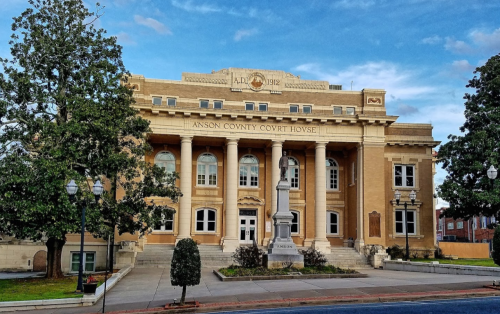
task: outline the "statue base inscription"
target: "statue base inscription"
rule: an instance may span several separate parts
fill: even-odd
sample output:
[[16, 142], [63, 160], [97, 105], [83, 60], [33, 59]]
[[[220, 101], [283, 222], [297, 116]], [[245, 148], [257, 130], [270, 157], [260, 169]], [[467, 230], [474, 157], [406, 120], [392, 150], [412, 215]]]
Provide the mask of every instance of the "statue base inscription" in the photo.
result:
[[285, 180], [281, 180], [276, 188], [278, 192], [277, 203], [277, 213], [273, 216], [274, 224], [274, 238], [272, 242], [268, 247], [268, 254], [263, 256], [263, 262], [264, 266], [270, 269], [290, 267], [299, 268], [304, 268], [303, 255], [298, 253], [296, 246], [291, 237], [291, 228], [293, 217], [289, 210], [289, 196], [290, 184]]

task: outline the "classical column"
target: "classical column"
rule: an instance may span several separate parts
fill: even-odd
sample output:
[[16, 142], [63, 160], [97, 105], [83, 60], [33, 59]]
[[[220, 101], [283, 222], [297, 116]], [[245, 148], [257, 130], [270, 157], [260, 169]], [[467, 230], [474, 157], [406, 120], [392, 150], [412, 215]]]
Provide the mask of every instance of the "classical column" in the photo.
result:
[[363, 162], [364, 156], [363, 145], [361, 142], [358, 147], [357, 166], [357, 212], [357, 238], [355, 242], [355, 246], [358, 252], [364, 247], [364, 193], [363, 184], [364, 186], [363, 177], [364, 170], [363, 167]]
[[179, 200], [179, 232], [176, 241], [177, 242], [182, 239], [191, 237], [191, 213], [192, 205], [191, 207], [192, 183], [192, 168], [193, 164], [192, 157], [192, 137], [181, 137], [181, 158], [180, 181], [180, 188], [183, 195]]
[[326, 142], [316, 142], [315, 153], [315, 230], [314, 247], [315, 249], [324, 253], [331, 253], [330, 243], [326, 237], [326, 155], [325, 151], [326, 147]]
[[[277, 210], [277, 192], [276, 188], [279, 182], [280, 178], [280, 172], [279, 161], [282, 155], [283, 145], [283, 141], [272, 141], [272, 165], [271, 188], [272, 192], [271, 197], [271, 217], [273, 217]], [[274, 239], [274, 229], [273, 227], [270, 239]]]
[[227, 139], [226, 143], [227, 147], [227, 162], [226, 171], [227, 175], [226, 180], [226, 191], [225, 214], [225, 233], [223, 243], [223, 252], [234, 252], [239, 245], [238, 232], [239, 225], [238, 224], [238, 210], [237, 206], [238, 184], [238, 139]]

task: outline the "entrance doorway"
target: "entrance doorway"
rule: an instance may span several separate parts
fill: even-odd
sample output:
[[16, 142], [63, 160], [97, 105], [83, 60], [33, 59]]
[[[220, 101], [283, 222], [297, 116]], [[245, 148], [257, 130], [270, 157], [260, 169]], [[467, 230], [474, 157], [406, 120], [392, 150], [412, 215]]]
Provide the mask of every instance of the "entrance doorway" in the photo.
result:
[[253, 209], [240, 209], [239, 217], [240, 219], [240, 244], [253, 244], [253, 240], [257, 241], [256, 237], [257, 235], [257, 218], [256, 216], [257, 210]]

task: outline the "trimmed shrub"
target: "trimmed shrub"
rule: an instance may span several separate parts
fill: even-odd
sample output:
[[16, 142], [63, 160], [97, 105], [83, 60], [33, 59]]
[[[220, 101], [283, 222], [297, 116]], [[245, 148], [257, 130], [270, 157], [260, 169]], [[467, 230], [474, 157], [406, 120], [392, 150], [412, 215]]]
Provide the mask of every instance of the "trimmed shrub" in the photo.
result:
[[201, 260], [198, 247], [195, 241], [189, 238], [185, 238], [178, 242], [174, 250], [171, 265], [170, 275], [171, 277], [171, 284], [174, 286], [183, 286], [182, 294], [180, 304], [184, 306], [186, 291], [186, 286], [194, 286], [200, 284], [201, 274]]
[[232, 256], [235, 262], [236, 262], [240, 265], [245, 268], [254, 268], [262, 266], [262, 257], [264, 253], [255, 243], [251, 246], [242, 246], [236, 249], [235, 253]]
[[434, 253], [434, 257], [437, 259], [443, 259], [444, 257], [443, 253], [442, 255], [442, 250], [438, 247], [436, 247]]
[[311, 266], [315, 267], [324, 266], [327, 262], [327, 260], [323, 253], [314, 249], [315, 248], [310, 248], [306, 250], [299, 250], [299, 253], [303, 255], [304, 257], [304, 266], [307, 267], [311, 267]]
[[498, 225], [495, 230], [494, 232], [493, 241], [493, 249], [492, 256], [494, 263], [500, 266], [500, 225]]
[[401, 248], [399, 245], [396, 244], [391, 247], [388, 247], [386, 250], [387, 254], [389, 254], [393, 260], [396, 259], [405, 257], [406, 250]]

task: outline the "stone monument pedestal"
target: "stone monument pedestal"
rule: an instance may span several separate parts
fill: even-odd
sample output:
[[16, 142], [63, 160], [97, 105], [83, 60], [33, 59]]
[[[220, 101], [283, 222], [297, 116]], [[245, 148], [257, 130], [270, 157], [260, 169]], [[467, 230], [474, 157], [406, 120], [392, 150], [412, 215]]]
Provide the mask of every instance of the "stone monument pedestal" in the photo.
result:
[[263, 263], [265, 267], [270, 269], [290, 267], [299, 268], [303, 268], [304, 266], [303, 255], [298, 253], [296, 246], [291, 237], [291, 227], [293, 216], [289, 210], [289, 195], [290, 185], [287, 181], [283, 180], [278, 183], [276, 188], [278, 192], [277, 203], [277, 213], [273, 216], [274, 224], [274, 237], [272, 242], [268, 247], [268, 254], [263, 256]]

